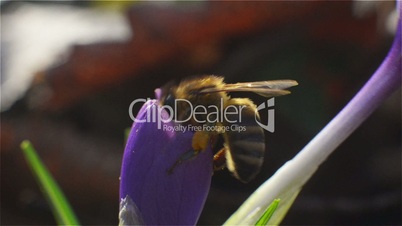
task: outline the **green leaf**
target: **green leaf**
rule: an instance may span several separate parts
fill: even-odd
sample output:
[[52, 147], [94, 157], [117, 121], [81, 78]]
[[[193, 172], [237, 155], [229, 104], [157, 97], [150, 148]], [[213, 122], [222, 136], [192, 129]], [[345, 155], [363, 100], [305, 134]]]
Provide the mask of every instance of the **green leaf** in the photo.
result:
[[281, 204], [276, 210], [273, 214], [273, 215], [269, 220], [269, 225], [280, 225], [280, 224], [288, 212], [290, 208], [293, 204], [295, 200], [299, 193], [300, 192], [295, 192], [292, 194], [288, 194], [284, 196], [285, 198], [286, 199], [281, 199]]
[[124, 145], [126, 145], [128, 139], [131, 131], [131, 127], [129, 127], [125, 129], [124, 132]]
[[29, 141], [26, 140], [21, 143], [20, 147], [23, 151], [25, 158], [33, 173], [45, 197], [46, 197], [58, 224], [61, 225], [79, 225], [79, 222], [61, 190], [49, 172], [40, 159], [35, 150], [33, 146]]
[[258, 221], [257, 221], [255, 225], [259, 226], [263, 226], [267, 225], [272, 216], [277, 208], [279, 204], [280, 200], [281, 199], [275, 199], [268, 207], [264, 213]]

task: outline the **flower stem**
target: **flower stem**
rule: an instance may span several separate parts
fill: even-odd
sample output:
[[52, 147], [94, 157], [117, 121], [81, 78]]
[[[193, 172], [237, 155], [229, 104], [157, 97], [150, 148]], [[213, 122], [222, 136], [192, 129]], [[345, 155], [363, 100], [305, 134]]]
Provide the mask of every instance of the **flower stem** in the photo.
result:
[[[281, 199], [283, 204], [291, 203], [303, 186], [325, 160], [363, 121], [367, 119], [374, 110], [395, 91], [401, 86], [401, 19], [399, 18], [397, 33], [390, 51], [385, 59], [378, 69], [364, 86], [333, 120], [328, 123], [293, 159], [289, 161], [283, 166], [268, 180], [257, 189], [244, 203], [225, 223], [226, 225], [241, 224], [254, 224], [261, 216], [268, 205], [276, 198]], [[279, 209], [274, 213], [281, 219], [286, 213], [288, 208]]]

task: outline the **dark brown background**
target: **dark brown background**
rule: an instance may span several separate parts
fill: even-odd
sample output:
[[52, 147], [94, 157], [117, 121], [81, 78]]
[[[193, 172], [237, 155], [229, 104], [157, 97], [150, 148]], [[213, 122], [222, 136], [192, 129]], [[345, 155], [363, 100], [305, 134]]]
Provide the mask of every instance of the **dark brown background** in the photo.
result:
[[[225, 170], [213, 176], [211, 191], [198, 224], [222, 224], [257, 187], [303, 147], [353, 96], [381, 63], [393, 39], [385, 33], [381, 12], [393, 7], [393, 2], [379, 4], [377, 10], [362, 17], [353, 16], [352, 2], [206, 2], [198, 5], [183, 3], [168, 7], [141, 3], [132, 5], [125, 12], [136, 35], [127, 43], [106, 43], [76, 46], [67, 62], [56, 67], [43, 69], [37, 76], [28, 93], [9, 110], [1, 114], [1, 224], [55, 224], [53, 217], [28, 168], [19, 149], [19, 143], [24, 139], [31, 140], [42, 158], [65, 192], [82, 224], [117, 225], [119, 173], [122, 154], [124, 130], [132, 124], [127, 111], [130, 102], [137, 98], [153, 97], [153, 90], [171, 79], [200, 74], [216, 74], [225, 76], [228, 82], [280, 79], [296, 79], [300, 85], [292, 89], [292, 95], [276, 99], [276, 132], [266, 134], [267, 145], [266, 158], [262, 171], [255, 180], [248, 184], [239, 183]], [[399, 90], [381, 106], [324, 164], [307, 184], [282, 224], [401, 224], [401, 95]], [[49, 89], [53, 91], [52, 95], [40, 100], [36, 96]], [[259, 103], [264, 100], [254, 94], [247, 95]], [[89, 7], [88, 3], [71, 3], [80, 7]], [[1, 9], [7, 11], [8, 3]]]

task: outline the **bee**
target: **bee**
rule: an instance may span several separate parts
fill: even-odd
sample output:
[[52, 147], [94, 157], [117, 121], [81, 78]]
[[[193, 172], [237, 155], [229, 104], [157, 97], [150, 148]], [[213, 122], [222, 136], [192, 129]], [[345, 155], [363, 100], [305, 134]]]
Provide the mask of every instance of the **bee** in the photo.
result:
[[[288, 88], [299, 84], [293, 80], [284, 80], [264, 81], [226, 84], [223, 77], [208, 75], [209, 76], [194, 77], [185, 79], [178, 83], [169, 83], [156, 92], [161, 105], [166, 105], [174, 109], [175, 120], [180, 123], [193, 126], [197, 126], [204, 129], [195, 132], [192, 139], [192, 150], [182, 155], [167, 172], [172, 173], [174, 168], [184, 161], [192, 158], [202, 151], [207, 149], [214, 137], [221, 135], [224, 141], [223, 148], [214, 155], [214, 169], [217, 170], [227, 167], [230, 172], [239, 180], [246, 183], [253, 179], [259, 172], [264, 161], [265, 145], [265, 138], [263, 129], [257, 123], [260, 119], [256, 106], [249, 98], [232, 98], [227, 94], [230, 92], [252, 92], [267, 98], [289, 94]], [[235, 123], [238, 128], [244, 128], [241, 132], [230, 129]], [[205, 129], [213, 127], [218, 129]]]

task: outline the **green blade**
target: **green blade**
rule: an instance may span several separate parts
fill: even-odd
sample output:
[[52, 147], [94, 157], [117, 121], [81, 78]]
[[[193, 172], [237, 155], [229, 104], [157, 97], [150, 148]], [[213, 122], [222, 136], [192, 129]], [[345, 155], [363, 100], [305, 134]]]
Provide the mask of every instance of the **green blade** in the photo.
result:
[[277, 208], [279, 204], [280, 200], [281, 199], [275, 199], [268, 207], [267, 209], [261, 217], [256, 223], [255, 225], [259, 226], [263, 226], [267, 225], [272, 216]]
[[131, 127], [129, 127], [125, 129], [124, 132], [124, 145], [126, 145], [128, 139], [131, 131]]
[[47, 199], [51, 207], [54, 216], [59, 225], [79, 225], [79, 222], [61, 190], [51, 175], [38, 156], [33, 146], [29, 141], [26, 140], [21, 143], [20, 147], [23, 151], [25, 157], [27, 162], [31, 169], [44, 195]]

